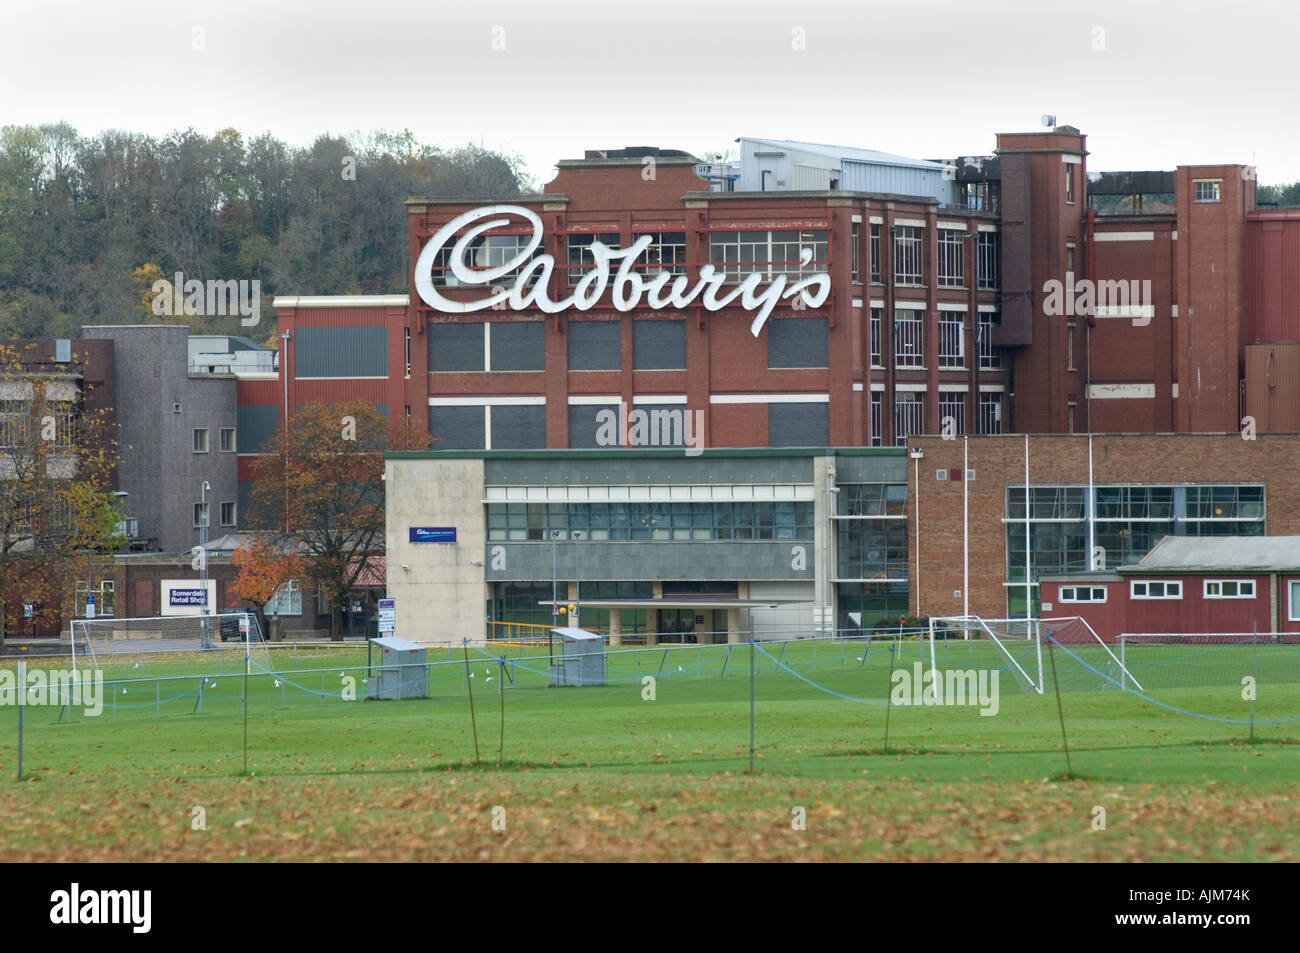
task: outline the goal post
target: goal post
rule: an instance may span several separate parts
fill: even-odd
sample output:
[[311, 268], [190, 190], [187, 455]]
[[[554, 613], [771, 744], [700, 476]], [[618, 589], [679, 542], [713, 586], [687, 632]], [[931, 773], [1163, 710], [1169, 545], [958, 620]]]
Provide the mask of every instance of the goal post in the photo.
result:
[[933, 660], [933, 642], [939, 629], [960, 629], [992, 643], [996, 651], [1007, 663], [1012, 673], [1026, 690], [1040, 695], [1045, 693], [1042, 638], [1047, 634], [1058, 645], [1076, 650], [1087, 648], [1096, 658], [1104, 670], [1103, 679], [1109, 679], [1112, 671], [1116, 673], [1115, 681], [1126, 688], [1130, 683], [1140, 691], [1142, 686], [1116, 654], [1082, 617], [1016, 618], [991, 619], [973, 616], [934, 617], [929, 621]]
[[224, 650], [245, 652], [252, 663], [269, 671], [272, 667], [264, 637], [255, 614], [248, 612], [230, 612], [211, 615], [76, 619], [71, 622], [71, 638], [74, 670], [78, 663], [99, 669], [110, 657], [164, 653], [210, 652]]

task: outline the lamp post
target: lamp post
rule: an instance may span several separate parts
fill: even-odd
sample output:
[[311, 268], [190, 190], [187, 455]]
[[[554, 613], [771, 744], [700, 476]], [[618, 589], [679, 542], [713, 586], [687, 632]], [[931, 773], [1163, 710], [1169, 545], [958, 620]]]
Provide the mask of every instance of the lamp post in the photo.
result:
[[284, 475], [285, 483], [283, 517], [284, 528], [287, 533], [289, 528], [288, 515], [289, 510], [288, 467], [288, 366], [288, 344], [292, 335], [292, 329], [286, 329], [280, 336], [283, 343], [281, 350], [280, 363], [280, 373], [282, 378], [283, 388], [284, 413], [282, 434], [285, 457], [284, 464]]
[[[581, 571], [580, 566], [581, 552], [579, 547], [575, 545], [575, 558], [576, 562], [575, 573], [575, 593], [574, 610], [570, 619], [570, 624], [575, 628], [580, 627], [580, 616], [581, 612], [580, 601]], [[586, 532], [579, 530], [572, 530], [569, 537], [576, 543], [586, 538]]]
[[[827, 600], [828, 578], [831, 571], [829, 560], [829, 535], [833, 522], [827, 507], [827, 495], [837, 495], [840, 491], [839, 487], [828, 486], [822, 489], [822, 505], [824, 520], [822, 546], [823, 554], [822, 591], [821, 606], [822, 624], [817, 631], [827, 632], [826, 618], [830, 611], [830, 607]], [[834, 633], [834, 619], [828, 630]]]
[[557, 623], [559, 614], [558, 587], [557, 543], [560, 536], [560, 530], [551, 530], [550, 535], [552, 543], [553, 568], [552, 605], [552, 627]]
[[208, 508], [206, 500], [206, 492], [211, 489], [210, 483], [206, 480], [201, 483], [201, 498], [199, 534], [200, 580], [203, 597], [203, 613], [205, 617], [202, 624], [204, 647], [209, 643], [209, 623], [206, 617], [211, 614], [213, 608], [209, 605], [207, 580], [208, 576], [206, 547], [208, 540]]

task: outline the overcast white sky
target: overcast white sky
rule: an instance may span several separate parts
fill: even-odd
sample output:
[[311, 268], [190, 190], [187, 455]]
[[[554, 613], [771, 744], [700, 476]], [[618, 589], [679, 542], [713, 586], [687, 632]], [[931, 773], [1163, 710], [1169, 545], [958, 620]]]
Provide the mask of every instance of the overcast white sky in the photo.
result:
[[472, 141], [520, 155], [539, 184], [553, 177], [553, 163], [593, 148], [652, 145], [701, 152], [728, 149], [740, 134], [846, 144], [926, 158], [990, 153], [996, 132], [1039, 129], [1043, 112], [1088, 134], [1090, 170], [1171, 169], [1178, 164], [1240, 162], [1257, 165], [1262, 183], [1300, 181], [1299, 6], [1294, 0], [1070, 0], [744, 0], [431, 0], [213, 0], [209, 2], [5, 0], [0, 27], [0, 125], [69, 121], [84, 135], [115, 127], [160, 135], [190, 126], [206, 134], [231, 125], [250, 137], [264, 131], [302, 145], [321, 133], [409, 129], [424, 141], [448, 147]]

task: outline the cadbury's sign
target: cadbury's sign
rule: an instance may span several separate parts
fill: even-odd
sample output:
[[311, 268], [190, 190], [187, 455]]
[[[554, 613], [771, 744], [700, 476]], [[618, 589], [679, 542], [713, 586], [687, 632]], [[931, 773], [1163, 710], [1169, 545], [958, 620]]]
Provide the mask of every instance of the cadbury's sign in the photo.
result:
[[[497, 205], [478, 208], [458, 216], [436, 232], [422, 250], [414, 268], [416, 291], [426, 304], [440, 311], [465, 313], [506, 306], [514, 310], [534, 309], [551, 314], [574, 308], [583, 312], [595, 306], [607, 288], [612, 290], [613, 306], [620, 311], [632, 311], [644, 298], [651, 309], [686, 308], [697, 304], [712, 312], [735, 306], [756, 313], [750, 327], [755, 338], [780, 300], [799, 297], [807, 307], [819, 307], [830, 297], [830, 275], [817, 272], [788, 285], [786, 275], [779, 275], [760, 289], [761, 274], [749, 273], [727, 294], [718, 296], [729, 276], [708, 263], [700, 267], [698, 281], [691, 288], [689, 276], [664, 272], [648, 280], [633, 270], [636, 260], [652, 242], [652, 236], [642, 235], [626, 250], [613, 249], [598, 240], [589, 246], [595, 266], [578, 280], [572, 295], [553, 302], [546, 294], [555, 265], [552, 255], [533, 256], [545, 233], [540, 217], [522, 206]], [[534, 229], [530, 241], [512, 259], [491, 268], [471, 268], [468, 261], [474, 244], [484, 233], [511, 225], [508, 217], [497, 217], [466, 228], [488, 216], [513, 216], [525, 218]], [[444, 297], [434, 286], [433, 267], [441, 251], [454, 240], [449, 261], [451, 273], [461, 285], [490, 286], [516, 269], [520, 269], [511, 287], [497, 286], [489, 296], [473, 300], [455, 300]], [[801, 265], [811, 262], [812, 249], [802, 248]]]

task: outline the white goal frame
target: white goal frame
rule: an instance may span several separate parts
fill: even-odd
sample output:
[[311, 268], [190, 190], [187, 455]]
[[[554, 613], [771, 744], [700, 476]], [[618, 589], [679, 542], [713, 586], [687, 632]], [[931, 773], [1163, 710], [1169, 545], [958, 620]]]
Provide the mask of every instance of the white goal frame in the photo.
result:
[[[107, 629], [146, 630], [150, 624], [157, 624], [157, 635], [123, 639], [143, 649], [150, 641], [159, 641], [169, 638], [190, 640], [196, 643], [195, 649], [167, 649], [158, 651], [221, 651], [223, 646], [219, 639], [222, 621], [229, 620], [236, 622], [247, 620], [247, 628], [243, 639], [233, 642], [231, 646], [242, 646], [246, 659], [251, 657], [254, 631], [259, 635], [255, 642], [265, 651], [265, 637], [253, 612], [228, 612], [193, 616], [115, 617], [78, 618], [71, 620], [71, 663], [73, 671], [77, 670], [79, 646], [82, 660], [89, 658], [92, 668], [99, 668], [100, 664], [94, 648], [94, 638]], [[181, 629], [187, 622], [193, 631], [173, 636], [166, 635], [162, 622]], [[215, 640], [210, 633], [216, 633]]]
[[[1039, 618], [1025, 617], [989, 619], [974, 615], [932, 617], [929, 622], [929, 632], [932, 668], [937, 669], [934, 643], [937, 622], [949, 628], [961, 628], [965, 630], [965, 638], [969, 640], [971, 631], [979, 632], [991, 639], [1007, 660], [1039, 696], [1045, 693], [1042, 659], [1042, 634], [1044, 627], [1066, 623], [1080, 623], [1119, 669], [1121, 686], [1126, 687], [1130, 681], [1139, 691], [1143, 687], [1085, 619], [1077, 616]], [[1003, 643], [1014, 639], [1032, 640], [1035, 644], [1035, 673], [1027, 672]], [[1024, 635], [1012, 636], [1004, 630], [1001, 637], [993, 631], [992, 626], [1024, 626]]]

